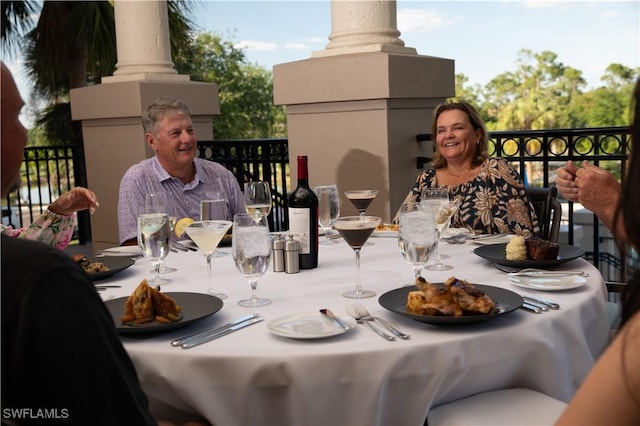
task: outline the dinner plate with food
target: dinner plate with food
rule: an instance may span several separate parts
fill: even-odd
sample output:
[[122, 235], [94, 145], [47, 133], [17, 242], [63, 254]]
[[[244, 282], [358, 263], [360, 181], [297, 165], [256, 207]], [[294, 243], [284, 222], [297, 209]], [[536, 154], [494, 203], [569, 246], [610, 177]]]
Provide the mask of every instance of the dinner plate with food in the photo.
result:
[[267, 327], [270, 332], [278, 336], [296, 339], [317, 339], [331, 337], [345, 333], [354, 329], [357, 324], [353, 318], [346, 316], [338, 317], [345, 326], [344, 328], [338, 322], [327, 317], [319, 312], [310, 312], [283, 316], [273, 319], [267, 323]]
[[379, 299], [380, 305], [392, 312], [420, 322], [436, 325], [459, 325], [482, 322], [503, 316], [519, 308], [523, 302], [523, 298], [515, 292], [503, 288], [477, 284], [472, 284], [467, 281], [451, 277], [445, 283], [430, 283], [419, 277], [416, 281], [415, 286], [407, 286], [389, 291], [381, 295]]
[[397, 238], [398, 234], [399, 226], [398, 224], [387, 224], [381, 223], [377, 227], [372, 234], [373, 237], [382, 237]]
[[578, 258], [584, 255], [585, 251], [581, 248], [569, 245], [560, 244], [533, 237], [529, 238], [524, 238], [520, 236], [513, 236], [509, 243], [505, 243], [482, 246], [475, 249], [473, 253], [491, 262], [506, 266], [521, 268], [537, 268], [554, 267]]
[[71, 257], [85, 272], [90, 277], [92, 281], [98, 281], [112, 276], [132, 266], [135, 262], [132, 258], [126, 257], [102, 257], [96, 258], [82, 254], [77, 254]]
[[219, 311], [223, 305], [223, 301], [215, 296], [201, 293], [173, 292], [162, 293], [158, 288], [150, 287], [144, 279], [130, 296], [108, 300], [104, 302], [112, 316], [118, 333], [123, 334], [143, 334], [163, 332], [179, 329], [205, 318]]

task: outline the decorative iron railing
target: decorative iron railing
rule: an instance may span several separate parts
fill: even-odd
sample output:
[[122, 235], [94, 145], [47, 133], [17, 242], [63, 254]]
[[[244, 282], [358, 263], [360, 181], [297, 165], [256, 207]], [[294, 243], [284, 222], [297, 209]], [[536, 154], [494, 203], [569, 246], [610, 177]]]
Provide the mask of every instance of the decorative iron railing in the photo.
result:
[[[578, 161], [586, 160], [606, 168], [622, 179], [625, 174], [627, 157], [630, 147], [630, 135], [628, 127], [610, 127], [606, 128], [545, 130], [533, 131], [503, 131], [490, 133], [490, 155], [508, 158], [531, 186], [554, 186], [555, 171], [569, 160]], [[84, 171], [84, 154], [81, 148], [60, 147], [27, 147], [25, 151], [25, 160], [22, 167], [22, 188], [2, 201], [2, 223], [18, 226], [31, 222], [35, 216], [43, 211], [52, 199], [75, 186], [87, 186]], [[233, 172], [241, 186], [249, 180], [262, 180], [270, 182], [273, 196], [273, 206], [270, 221], [271, 230], [281, 231], [288, 229], [286, 209], [287, 195], [291, 189], [287, 139], [259, 139], [251, 140], [198, 141], [199, 157], [219, 162]], [[587, 255], [600, 269], [607, 280], [623, 280], [625, 262], [620, 261], [620, 256], [610, 234], [604, 231], [595, 215], [589, 214], [590, 229], [593, 229], [593, 249], [587, 249]], [[574, 203], [562, 199], [564, 211], [563, 215], [569, 244], [574, 244], [576, 228], [581, 225], [575, 223]], [[91, 239], [88, 213], [78, 215], [78, 227], [75, 237], [81, 244]], [[430, 134], [419, 134], [416, 141], [421, 142], [430, 141]], [[416, 160], [419, 169], [428, 163], [428, 158], [420, 157]]]

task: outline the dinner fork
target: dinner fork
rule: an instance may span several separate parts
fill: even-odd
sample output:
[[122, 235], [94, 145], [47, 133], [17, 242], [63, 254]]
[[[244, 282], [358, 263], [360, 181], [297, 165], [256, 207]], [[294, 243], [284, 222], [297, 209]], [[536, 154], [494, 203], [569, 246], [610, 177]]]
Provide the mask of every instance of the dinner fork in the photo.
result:
[[390, 341], [396, 340], [396, 337], [386, 333], [382, 330], [375, 326], [370, 321], [365, 319], [355, 311], [355, 309], [351, 306], [346, 306], [346, 310], [349, 315], [356, 320], [357, 323], [361, 324], [365, 324], [369, 326], [372, 330], [382, 337]]
[[377, 320], [379, 322], [384, 326], [392, 333], [396, 336], [402, 339], [409, 339], [410, 335], [404, 333], [399, 330], [393, 326], [385, 320], [379, 317], [372, 316], [368, 311], [364, 305], [360, 304], [354, 304], [353, 307], [354, 311], [364, 320], [373, 321]]

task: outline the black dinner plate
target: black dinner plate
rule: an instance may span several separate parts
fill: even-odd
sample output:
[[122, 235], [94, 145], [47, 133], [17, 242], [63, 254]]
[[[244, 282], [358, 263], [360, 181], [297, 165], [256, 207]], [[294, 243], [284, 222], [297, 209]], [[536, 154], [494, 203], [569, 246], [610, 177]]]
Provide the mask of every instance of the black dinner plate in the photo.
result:
[[[484, 314], [466, 314], [461, 317], [438, 316], [430, 315], [423, 315], [407, 312], [406, 307], [408, 293], [412, 291], [419, 290], [414, 286], [406, 286], [386, 292], [379, 297], [379, 304], [390, 311], [414, 320], [434, 325], [460, 325], [481, 322], [503, 316], [517, 309], [522, 305], [523, 301], [522, 297], [515, 292], [502, 288], [478, 284], [472, 284], [476, 287], [480, 289], [495, 301], [498, 309], [496, 313]], [[444, 287], [444, 283], [437, 283], [435, 284]]]
[[520, 260], [522, 261], [507, 260], [505, 255], [506, 247], [506, 243], [481, 246], [475, 249], [474, 253], [483, 258], [497, 264], [519, 268], [544, 268], [557, 266], [563, 263], [571, 261], [584, 255], [585, 251], [581, 248], [570, 245], [559, 244], [559, 254], [556, 259], [540, 260]]
[[104, 279], [112, 276], [132, 266], [135, 262], [132, 258], [126, 257], [109, 257], [107, 256], [98, 258], [86, 256], [86, 259], [90, 262], [102, 262], [109, 270], [92, 274], [87, 274], [92, 281], [96, 281]]
[[179, 329], [205, 318], [219, 311], [223, 305], [223, 301], [217, 297], [211, 295], [199, 293], [175, 292], [168, 292], [164, 294], [174, 299], [182, 310], [182, 317], [179, 321], [168, 323], [162, 323], [154, 322], [137, 325], [122, 324], [121, 318], [124, 313], [124, 307], [128, 297], [123, 297], [106, 301], [104, 302], [112, 315], [117, 331], [121, 334], [143, 334], [163, 332]]

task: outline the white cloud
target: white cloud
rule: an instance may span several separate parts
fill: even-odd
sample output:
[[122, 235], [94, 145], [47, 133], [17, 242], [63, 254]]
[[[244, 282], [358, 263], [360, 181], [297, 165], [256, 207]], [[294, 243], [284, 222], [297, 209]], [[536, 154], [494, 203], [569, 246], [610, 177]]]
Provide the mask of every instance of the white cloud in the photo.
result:
[[288, 42], [284, 44], [287, 49], [296, 50], [306, 50], [311, 48], [308, 43], [294, 42]]
[[278, 47], [277, 43], [259, 41], [249, 40], [242, 40], [234, 45], [235, 48], [239, 49], [255, 51], [275, 51]]
[[423, 33], [440, 29], [453, 25], [462, 19], [458, 16], [446, 16], [438, 14], [434, 9], [420, 9], [404, 8], [397, 11], [397, 21], [399, 31], [404, 34], [413, 33]]

